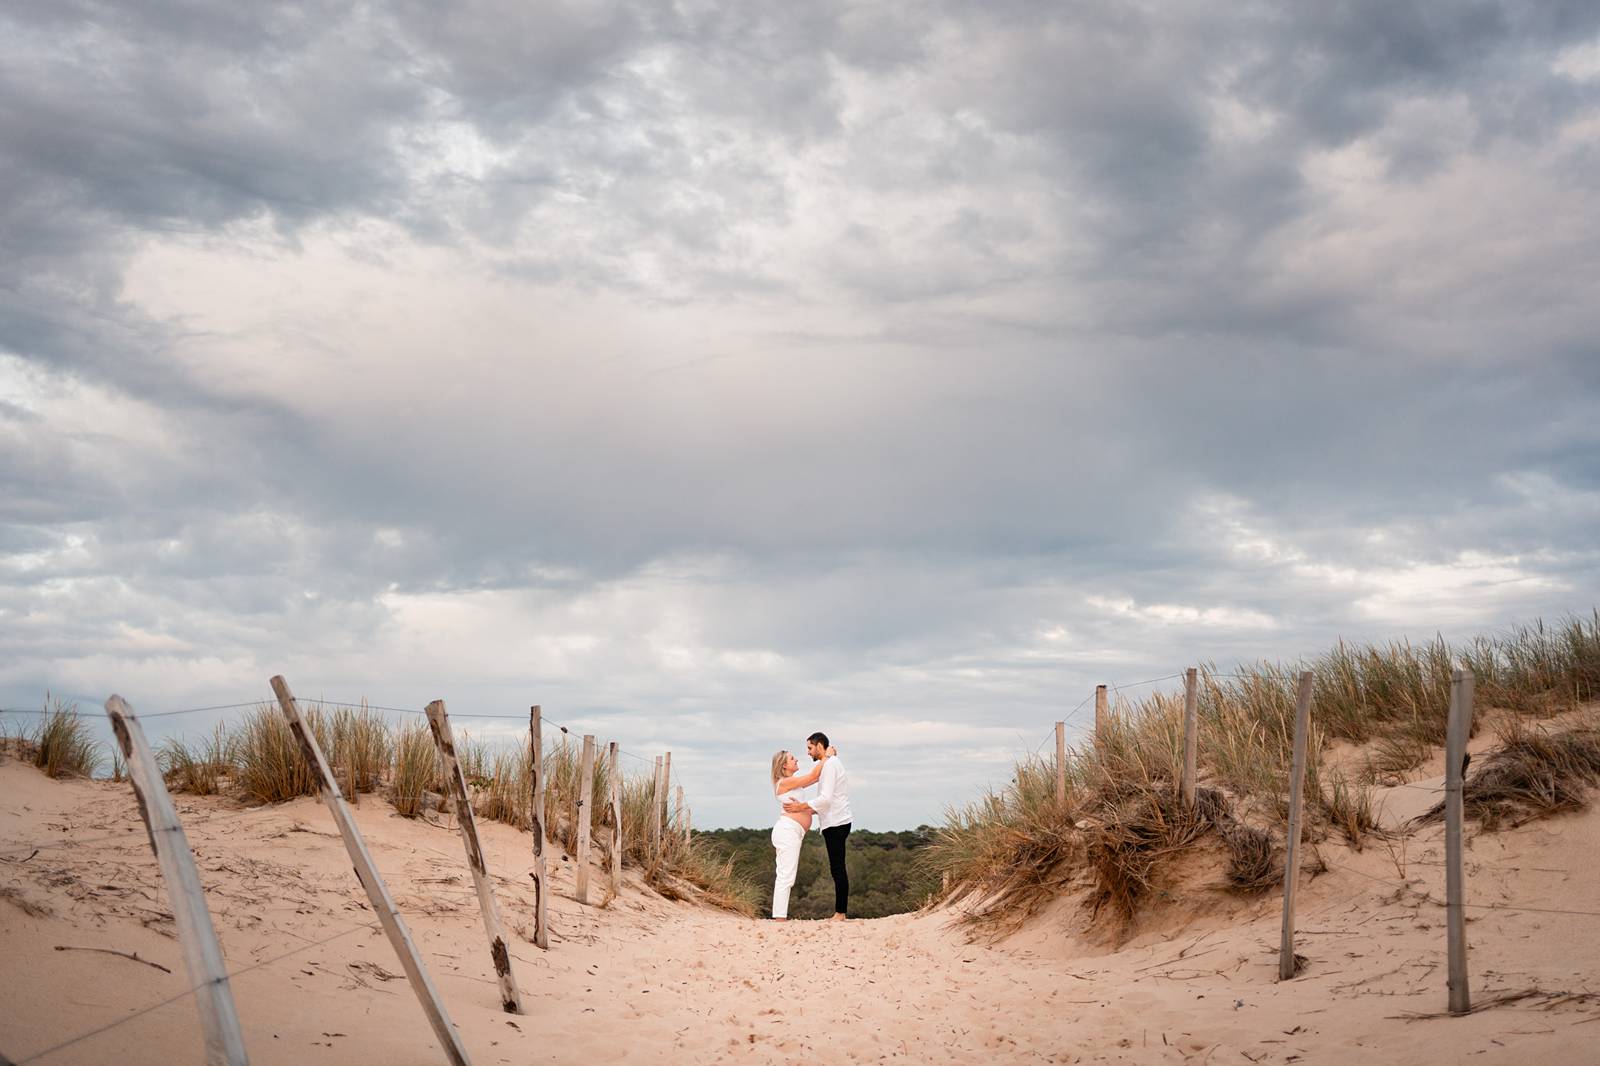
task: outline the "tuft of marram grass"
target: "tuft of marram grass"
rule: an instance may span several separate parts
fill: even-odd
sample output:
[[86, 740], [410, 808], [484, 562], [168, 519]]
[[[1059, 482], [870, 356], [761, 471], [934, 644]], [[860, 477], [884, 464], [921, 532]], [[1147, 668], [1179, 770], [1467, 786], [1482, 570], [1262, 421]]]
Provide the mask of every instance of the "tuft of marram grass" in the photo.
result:
[[[262, 704], [251, 710], [240, 726], [233, 742], [237, 784], [244, 798], [263, 803], [275, 803], [318, 793], [317, 778], [307, 763], [288, 725], [276, 704]], [[324, 715], [318, 709], [302, 706], [302, 718], [313, 731], [319, 745], [326, 751], [330, 740]]]
[[236, 773], [236, 741], [223, 724], [217, 723], [209, 737], [200, 741], [190, 742], [178, 737], [168, 737], [157, 751], [157, 761], [170, 790], [198, 795], [214, 795], [221, 791], [222, 781]]
[[397, 812], [406, 818], [417, 818], [424, 811], [426, 792], [441, 792], [442, 768], [430, 728], [426, 723], [416, 722], [399, 729], [394, 741], [394, 760], [390, 783], [390, 799]]
[[44, 771], [49, 777], [76, 776], [91, 777], [101, 760], [99, 744], [92, 739], [85, 721], [78, 714], [76, 704], [47, 696], [45, 714], [29, 738], [34, 766]]
[[325, 756], [342, 790], [348, 791], [352, 786], [359, 792], [370, 792], [378, 789], [388, 772], [393, 754], [393, 739], [387, 722], [378, 714], [364, 706], [360, 708], [339, 707], [329, 716], [327, 732], [329, 743]]

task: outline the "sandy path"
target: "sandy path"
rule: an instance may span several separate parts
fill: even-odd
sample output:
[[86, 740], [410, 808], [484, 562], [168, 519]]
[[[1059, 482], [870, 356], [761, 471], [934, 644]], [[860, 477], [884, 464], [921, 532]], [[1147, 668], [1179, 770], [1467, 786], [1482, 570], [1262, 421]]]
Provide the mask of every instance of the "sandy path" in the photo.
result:
[[[622, 1062], [665, 1053], [673, 1061], [778, 1063], [825, 1053], [834, 1062], [1417, 1062], [1588, 1062], [1600, 1029], [1600, 1001], [1527, 1000], [1462, 1018], [1405, 1019], [1444, 1007], [1442, 877], [1436, 831], [1411, 839], [1404, 852], [1322, 850], [1338, 868], [1305, 884], [1299, 947], [1311, 964], [1293, 983], [1276, 983], [1277, 903], [1221, 903], [1205, 915], [1154, 912], [1147, 931], [1114, 953], [1082, 940], [1067, 902], [1001, 946], [967, 944], [940, 914], [848, 923], [761, 923], [662, 899], [633, 883], [604, 910], [569, 901], [570, 866], [557, 862], [552, 951], [519, 941], [513, 955], [530, 1013], [517, 1019], [502, 1013], [455, 831], [405, 820], [370, 799], [357, 815], [476, 1063]], [[179, 799], [231, 968], [262, 964], [232, 981], [253, 1062], [443, 1061], [386, 941], [375, 929], [326, 812], [312, 800], [247, 812], [210, 800]], [[181, 993], [187, 984], [156, 872], [124, 785], [49, 782], [28, 767], [0, 763], [0, 841], [96, 840], [76, 846], [0, 853], [0, 1053], [15, 1061]], [[1486, 1000], [1494, 989], [1600, 993], [1600, 918], [1482, 910], [1469, 925], [1475, 995]], [[1585, 870], [1600, 853], [1600, 818], [1593, 812], [1474, 840], [1469, 899], [1600, 911]], [[182, 998], [39, 1060], [49, 1064], [198, 1062], [198, 1029], [191, 1000]], [[494, 823], [483, 834], [509, 924], [527, 930], [528, 836]], [[172, 975], [132, 960], [55, 946], [117, 948], [173, 969]]]

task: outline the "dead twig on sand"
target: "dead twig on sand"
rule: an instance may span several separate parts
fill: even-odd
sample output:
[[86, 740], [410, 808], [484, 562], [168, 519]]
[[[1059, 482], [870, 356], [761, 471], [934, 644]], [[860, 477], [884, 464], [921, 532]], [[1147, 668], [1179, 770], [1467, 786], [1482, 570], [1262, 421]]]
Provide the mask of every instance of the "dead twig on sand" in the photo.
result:
[[[1564, 1005], [1600, 1003], [1600, 993], [1582, 992], [1552, 991], [1536, 988], [1515, 990], [1503, 990], [1485, 997], [1475, 998], [1468, 1013], [1475, 1013], [1497, 1007], [1503, 1007], [1530, 1000], [1543, 1001], [1535, 1005], [1538, 1009], [1551, 1010]], [[1448, 1011], [1425, 1012], [1409, 1012], [1387, 1017], [1391, 1020], [1401, 1020], [1409, 1022], [1451, 1017]]]
[[142, 958], [135, 952], [127, 952], [115, 949], [110, 949], [98, 947], [61, 945], [56, 945], [53, 950], [60, 951], [82, 951], [104, 953], [128, 959], [154, 968], [169, 974], [173, 972], [170, 968], [150, 960]]

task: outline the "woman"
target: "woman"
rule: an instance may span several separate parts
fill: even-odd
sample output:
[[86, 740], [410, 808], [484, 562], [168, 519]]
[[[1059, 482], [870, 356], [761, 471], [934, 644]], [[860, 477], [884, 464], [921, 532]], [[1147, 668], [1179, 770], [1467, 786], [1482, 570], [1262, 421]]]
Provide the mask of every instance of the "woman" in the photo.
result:
[[802, 813], [791, 814], [784, 811], [783, 806], [790, 793], [816, 783], [827, 759], [836, 753], [831, 746], [808, 774], [797, 776], [798, 759], [789, 751], [780, 751], [772, 758], [771, 773], [774, 795], [779, 808], [779, 816], [770, 837], [776, 852], [776, 873], [773, 898], [773, 919], [786, 922], [790, 892], [796, 880], [801, 844], [812, 823], [813, 814], [809, 809]]

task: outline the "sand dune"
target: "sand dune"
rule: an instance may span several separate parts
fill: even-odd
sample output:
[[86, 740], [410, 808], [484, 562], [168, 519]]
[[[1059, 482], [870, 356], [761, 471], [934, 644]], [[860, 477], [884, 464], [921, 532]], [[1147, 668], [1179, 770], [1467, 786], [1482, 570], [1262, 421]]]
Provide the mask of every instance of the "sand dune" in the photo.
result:
[[[1329, 871], [1307, 879], [1300, 897], [1302, 976], [1277, 983], [1278, 901], [1239, 902], [1212, 888], [1204, 862], [1191, 865], [1115, 951], [1066, 899], [1002, 944], [969, 944], [946, 912], [840, 924], [756, 922], [657, 896], [631, 877], [622, 896], [601, 909], [569, 900], [572, 868], [556, 848], [551, 951], [528, 943], [530, 838], [497, 822], [481, 826], [504, 913], [519, 937], [512, 954], [529, 1013], [518, 1018], [502, 1013], [458, 836], [452, 827], [400, 819], [385, 803], [366, 802], [357, 816], [475, 1063], [612, 1063], [659, 1056], [673, 1062], [1046, 1062], [1574, 1063], [1593, 1060], [1600, 1019], [1600, 917], [1475, 908], [1468, 923], [1475, 1001], [1522, 996], [1463, 1018], [1445, 1018], [1442, 846], [1438, 829], [1360, 853], [1322, 844]], [[199, 1022], [187, 996], [140, 1014], [188, 986], [162, 887], [126, 784], [52, 781], [11, 759], [0, 766], [0, 1053], [17, 1063], [96, 1027], [114, 1026], [39, 1059], [47, 1064], [200, 1062]], [[178, 796], [178, 805], [201, 868], [253, 1061], [260, 1063], [440, 1063], [443, 1058], [367, 906], [324, 807], [310, 800], [246, 811], [220, 800]], [[1600, 813], [1593, 811], [1472, 838], [1468, 878], [1470, 902], [1600, 911], [1590, 867], [1600, 852]], [[145, 962], [85, 949], [125, 951]]]

